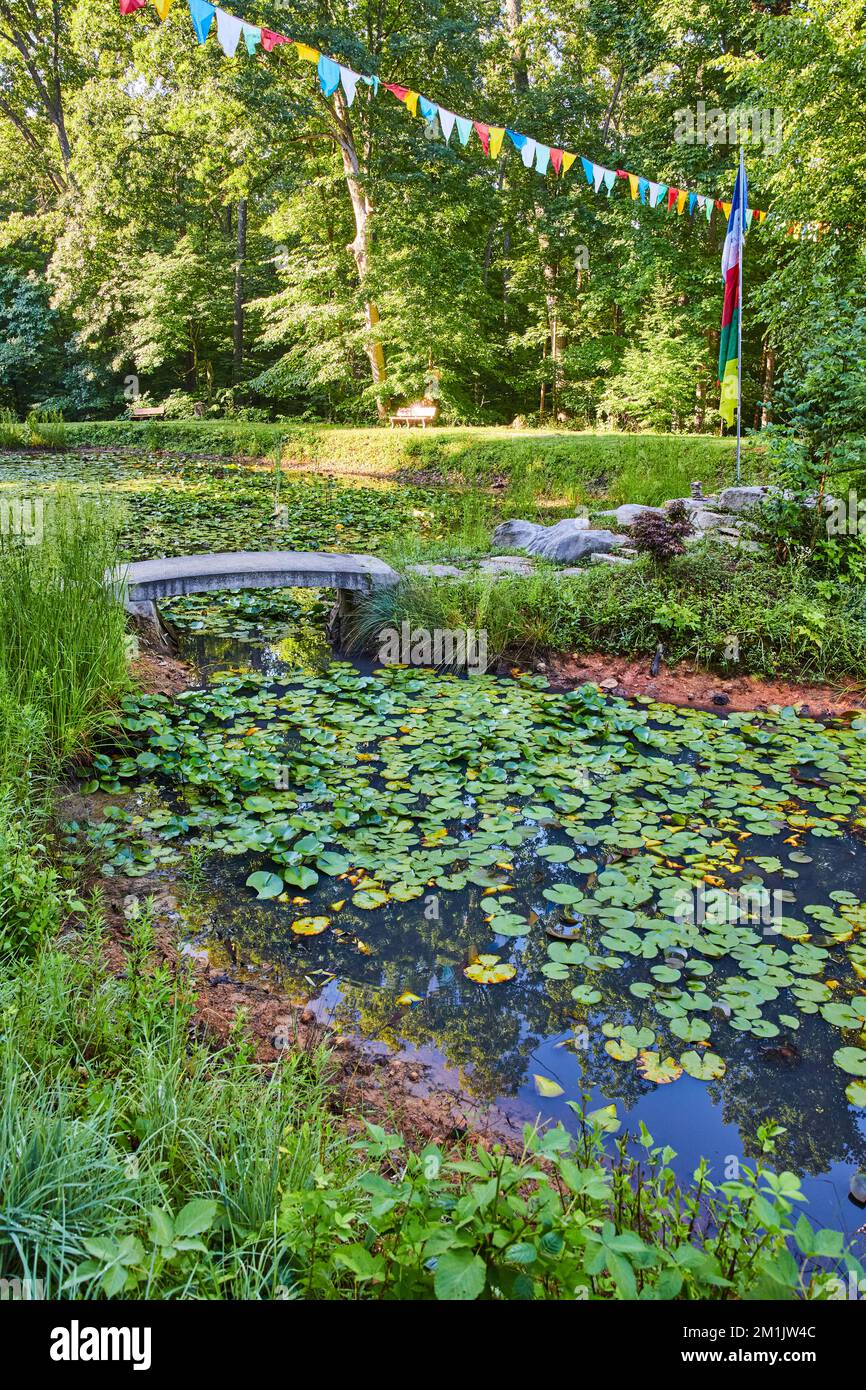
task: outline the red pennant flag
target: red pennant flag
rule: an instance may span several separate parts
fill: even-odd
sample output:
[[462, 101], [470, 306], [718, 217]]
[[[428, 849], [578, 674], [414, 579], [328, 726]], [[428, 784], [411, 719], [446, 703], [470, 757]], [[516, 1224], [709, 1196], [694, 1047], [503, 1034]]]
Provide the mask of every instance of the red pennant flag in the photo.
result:
[[489, 155], [489, 142], [490, 134], [488, 125], [484, 123], [475, 121], [473, 124], [484, 149], [485, 155]]
[[397, 84], [386, 83], [388, 84], [383, 84], [397, 99], [404, 101], [410, 90]]
[[562, 164], [564, 151], [557, 148], [551, 148], [550, 153], [550, 161], [557, 175], [560, 173]]
[[721, 200], [717, 199], [715, 202], [715, 208], [719, 210], [724, 211], [723, 204]]
[[622, 179], [627, 179], [629, 176], [628, 172], [619, 168], [616, 172], [618, 177]]
[[680, 190], [671, 186], [668, 191], [667, 200], [667, 206], [668, 210], [671, 210], [678, 198]]
[[261, 30], [261, 39], [262, 47], [268, 52], [272, 51], [276, 45], [289, 42], [287, 37], [263, 27]]
[[128, 15], [145, 6], [148, 0], [119, 0], [120, 13], [123, 15]]

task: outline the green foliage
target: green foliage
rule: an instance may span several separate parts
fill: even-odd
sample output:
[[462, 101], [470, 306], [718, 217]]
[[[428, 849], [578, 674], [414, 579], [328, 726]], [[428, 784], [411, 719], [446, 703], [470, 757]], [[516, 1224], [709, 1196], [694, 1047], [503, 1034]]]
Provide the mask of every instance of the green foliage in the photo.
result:
[[618, 428], [629, 427], [661, 431], [689, 428], [694, 419], [696, 380], [708, 378], [707, 343], [690, 326], [687, 318], [678, 312], [675, 293], [657, 284], [639, 325], [634, 342], [626, 346], [619, 371], [612, 375], [599, 406], [601, 416], [614, 422]]
[[[836, 1274], [860, 1269], [838, 1232], [814, 1229], [806, 1218], [792, 1216], [802, 1195], [796, 1175], [771, 1171], [763, 1158], [733, 1181], [716, 1183], [703, 1160], [690, 1190], [680, 1191], [670, 1166], [674, 1150], [657, 1145], [642, 1125], [640, 1159], [627, 1154], [625, 1140], [608, 1154], [605, 1141], [619, 1128], [614, 1107], [587, 1113], [584, 1098], [578, 1145], [562, 1126], [539, 1132], [526, 1127], [522, 1156], [481, 1148], [453, 1159], [432, 1143], [415, 1154], [398, 1137], [370, 1124], [361, 1153], [397, 1174], [364, 1170], [342, 1189], [330, 1174], [321, 1174], [314, 1190], [285, 1195], [280, 1225], [293, 1248], [296, 1266], [294, 1289], [300, 1297], [459, 1301], [555, 1299], [707, 1299], [828, 1297]], [[762, 1134], [764, 1153], [774, 1148], [769, 1126]], [[798, 1261], [789, 1245], [792, 1236], [801, 1255]]]
[[[635, 426], [702, 431], [716, 424], [714, 359], [721, 293], [718, 270], [723, 218], [646, 208], [620, 180], [610, 196], [588, 189], [579, 162], [559, 179], [526, 169], [508, 142], [496, 162], [485, 160], [477, 140], [445, 143], [439, 123], [414, 120], [386, 94], [360, 87], [350, 111], [340, 95], [323, 104], [312, 71], [284, 51], [259, 62], [228, 63], [214, 45], [195, 45], [187, 20], [156, 28], [146, 14], [122, 17], [81, 0], [62, 8], [10, 0], [0, 51], [4, 72], [1, 233], [4, 258], [0, 401], [23, 413], [37, 401], [86, 415], [120, 406], [128, 374], [152, 401], [181, 391], [211, 404], [228, 388], [240, 404], [361, 423], [436, 384], [444, 420], [479, 423], [535, 418], [589, 426], [612, 414]], [[777, 138], [746, 141], [753, 200], [775, 214], [748, 235], [744, 378], [749, 422], [768, 385], [767, 342], [781, 365], [796, 356], [819, 278], [836, 300], [863, 276], [862, 148], [848, 114], [858, 107], [862, 78], [852, 37], [862, 25], [863, 0], [816, 0], [808, 19], [725, 1], [698, 16], [685, 2], [578, 9], [568, 0], [505, 6], [422, 0], [409, 11], [392, 0], [339, 1], [320, 14], [293, 2], [284, 7], [284, 27], [356, 69], [410, 85], [444, 104], [594, 158], [718, 198], [730, 193], [738, 148], [675, 136], [683, 110], [767, 111]], [[789, 222], [819, 222], [824, 226], [798, 240], [785, 235]], [[243, 332], [234, 328], [236, 300], [244, 312]]]
[[327, 1065], [323, 1055], [288, 1054], [269, 1080], [252, 1063], [242, 1024], [228, 1047], [216, 1052], [190, 1039], [193, 998], [182, 977], [174, 979], [155, 960], [148, 907], [134, 920], [125, 971], [118, 976], [106, 968], [100, 906], [95, 904], [63, 949], [46, 945], [33, 960], [0, 971], [0, 1095], [0, 1276], [43, 1279], [46, 1297], [277, 1297], [282, 1279], [282, 1250], [273, 1229], [281, 1191], [305, 1187], [321, 1161], [340, 1174], [351, 1160], [348, 1141], [337, 1134], [326, 1113]]
[[[744, 555], [709, 542], [659, 568], [648, 556], [621, 570], [598, 566], [566, 582], [544, 568], [531, 577], [472, 577], [458, 581], [428, 580], [416, 575], [393, 590], [373, 595], [360, 619], [363, 635], [391, 623], [433, 628], [487, 627], [490, 664], [507, 655], [524, 661], [546, 650], [563, 652], [592, 651], [651, 657], [659, 640], [664, 642], [668, 662], [689, 660], [706, 668], [796, 679], [861, 679], [866, 665], [866, 601], [862, 585], [849, 579], [821, 580], [793, 561], [783, 566], [759, 555]], [[727, 655], [736, 638], [737, 660]]]
[[126, 685], [125, 615], [116, 595], [104, 584], [105, 572], [117, 562], [117, 520], [107, 508], [59, 492], [40, 512], [31, 512], [33, 534], [28, 539], [14, 534], [0, 536], [0, 673], [7, 696], [43, 719], [45, 752], [62, 760], [81, 754], [89, 742], [103, 730], [112, 702]]

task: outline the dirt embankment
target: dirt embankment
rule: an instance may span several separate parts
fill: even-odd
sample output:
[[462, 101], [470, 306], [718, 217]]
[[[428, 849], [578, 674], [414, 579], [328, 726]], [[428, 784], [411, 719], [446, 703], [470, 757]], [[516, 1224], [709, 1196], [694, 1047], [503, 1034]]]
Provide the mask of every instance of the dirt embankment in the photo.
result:
[[539, 665], [555, 689], [569, 689], [586, 682], [595, 682], [619, 697], [647, 696], [657, 701], [689, 708], [719, 711], [723, 709], [742, 711], [765, 710], [772, 706], [795, 706], [804, 715], [811, 717], [837, 716], [866, 708], [866, 686], [843, 688], [829, 685], [766, 680], [754, 676], [722, 677], [683, 665], [670, 668], [662, 664], [656, 676], [651, 675], [648, 658], [637, 660], [596, 653], [552, 657]]

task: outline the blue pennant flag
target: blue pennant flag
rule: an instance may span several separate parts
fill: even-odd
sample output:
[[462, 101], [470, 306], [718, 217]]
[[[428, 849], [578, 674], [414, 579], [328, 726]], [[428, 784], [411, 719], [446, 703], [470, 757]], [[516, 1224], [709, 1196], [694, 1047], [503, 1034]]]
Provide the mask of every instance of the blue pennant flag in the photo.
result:
[[206, 0], [188, 0], [192, 23], [199, 43], [204, 44], [208, 36], [215, 14], [215, 6]]
[[341, 79], [340, 66], [332, 59], [321, 53], [318, 60], [318, 75], [322, 91], [326, 97], [332, 96], [339, 86]]

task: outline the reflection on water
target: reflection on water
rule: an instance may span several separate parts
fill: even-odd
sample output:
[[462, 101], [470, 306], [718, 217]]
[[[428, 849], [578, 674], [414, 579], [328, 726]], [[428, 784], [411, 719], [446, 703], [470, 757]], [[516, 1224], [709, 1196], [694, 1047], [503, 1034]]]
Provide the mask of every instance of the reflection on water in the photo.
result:
[[[484, 933], [484, 889], [472, 886], [366, 912], [354, 907], [343, 882], [326, 879], [293, 903], [255, 902], [243, 886], [251, 864], [234, 859], [212, 862], [209, 910], [213, 939], [231, 946], [232, 958], [252, 967], [267, 961], [270, 975], [294, 1001], [309, 1002], [340, 1029], [428, 1059], [482, 1102], [495, 1103], [517, 1120], [556, 1119], [572, 1127], [576, 1119], [565, 1103], [584, 1085], [591, 1087], [597, 1104], [614, 1102], [631, 1132], [644, 1120], [656, 1139], [677, 1149], [681, 1176], [688, 1177], [702, 1154], [709, 1158], [720, 1181], [731, 1157], [746, 1161], [758, 1152], [757, 1127], [771, 1120], [786, 1127], [773, 1161], [804, 1176], [813, 1219], [854, 1231], [863, 1215], [847, 1199], [850, 1170], [866, 1164], [864, 1113], [848, 1105], [831, 1057], [839, 1039], [818, 1015], [802, 1015], [798, 1031], [766, 1040], [725, 1028], [726, 1075], [708, 1084], [684, 1075], [672, 1085], [656, 1086], [607, 1054], [601, 1024], [653, 1023], [628, 989], [637, 968], [632, 960], [593, 977], [602, 999], [591, 1007], [577, 1005], [570, 995], [573, 982], [542, 977], [549, 939], [539, 930], [515, 942]], [[277, 677], [323, 669], [332, 653], [320, 631], [299, 632], [272, 645], [196, 635], [183, 639], [204, 677], [228, 666], [251, 666]], [[811, 846], [814, 862], [801, 868], [799, 887], [809, 901], [826, 901], [829, 889], [863, 890], [863, 846], [848, 838], [818, 840]], [[542, 915], [547, 908], [540, 891], [551, 882], [551, 866], [536, 856], [547, 835], [541, 829], [537, 839], [514, 852], [509, 878], [517, 912]], [[464, 978], [464, 967], [473, 954], [504, 950], [518, 950], [521, 966], [513, 982], [481, 988]], [[300, 937], [290, 930], [294, 918], [322, 913], [332, 916], [332, 926], [320, 937]], [[548, 1101], [535, 1093], [533, 1074], [558, 1081], [563, 1097]], [[781, 851], [781, 841], [767, 836], [765, 853]], [[420, 998], [414, 1006], [397, 1005], [405, 991]], [[839, 944], [833, 948], [842, 971], [845, 953]]]

